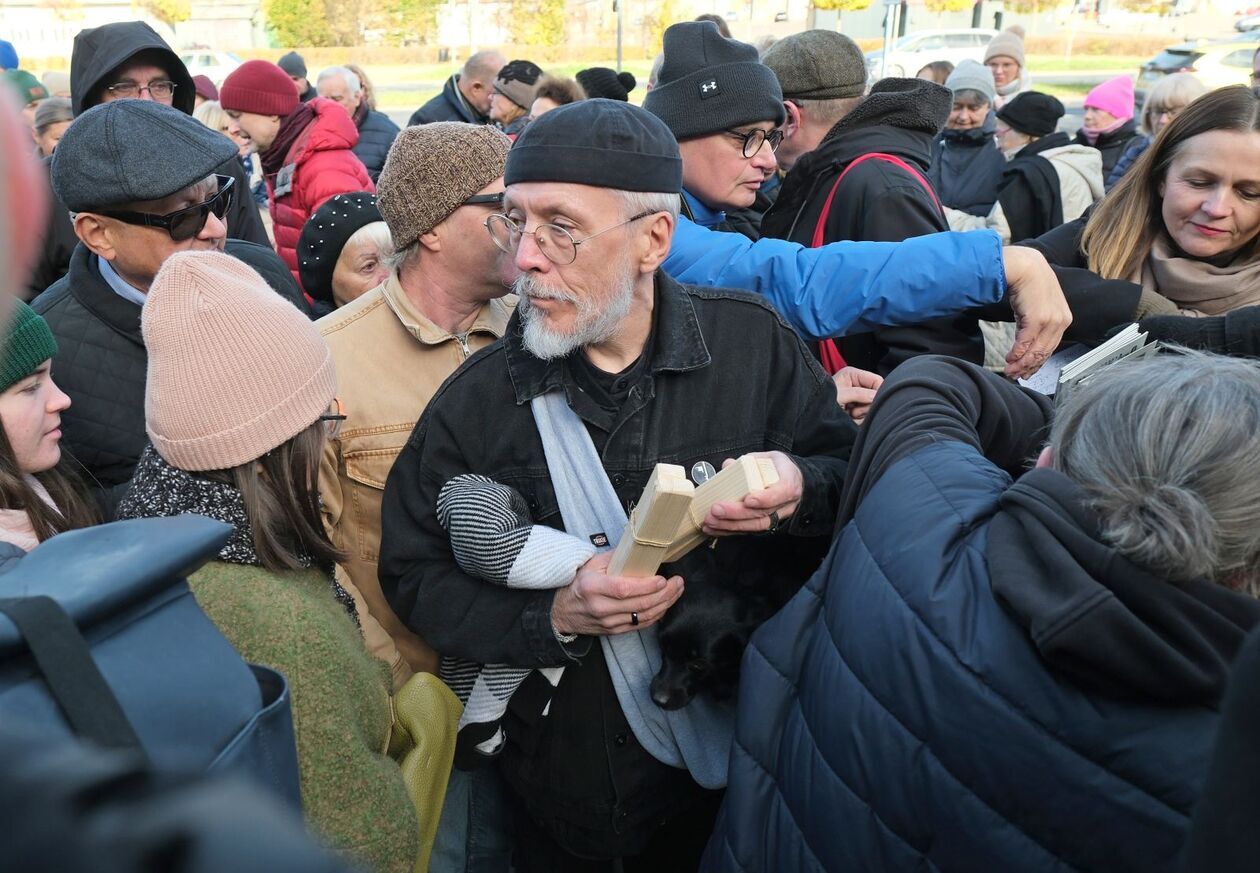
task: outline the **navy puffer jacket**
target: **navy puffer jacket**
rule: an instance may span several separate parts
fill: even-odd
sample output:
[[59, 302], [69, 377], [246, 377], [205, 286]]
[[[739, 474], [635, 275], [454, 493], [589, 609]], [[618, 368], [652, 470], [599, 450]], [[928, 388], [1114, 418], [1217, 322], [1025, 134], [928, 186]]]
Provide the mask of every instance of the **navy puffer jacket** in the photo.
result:
[[1174, 585], [1143, 572], [1099, 541], [1080, 489], [1057, 471], [1034, 469], [1013, 485], [1008, 472], [1037, 449], [1049, 405], [973, 365], [934, 356], [908, 361], [886, 381], [855, 449], [843, 509], [856, 510], [819, 572], [782, 611], [758, 630], [744, 658], [728, 793], [702, 868], [707, 871], [1173, 871], [1207, 765], [1228, 665], [1257, 619], [1257, 601], [1209, 583]]
[[385, 114], [376, 110], [369, 110], [358, 128], [359, 140], [352, 150], [364, 165], [372, 182], [376, 182], [389, 151], [400, 130], [398, 126]]

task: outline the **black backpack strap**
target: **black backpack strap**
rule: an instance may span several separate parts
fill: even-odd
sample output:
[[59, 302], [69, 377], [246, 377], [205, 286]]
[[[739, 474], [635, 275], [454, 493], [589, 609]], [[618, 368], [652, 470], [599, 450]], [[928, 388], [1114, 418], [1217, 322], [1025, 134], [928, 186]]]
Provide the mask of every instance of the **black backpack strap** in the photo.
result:
[[86, 641], [73, 621], [60, 604], [45, 595], [21, 598], [0, 598], [0, 611], [10, 618], [24, 638], [33, 658], [51, 693], [77, 735], [104, 747], [143, 751], [138, 737], [112, 690], [108, 685], [92, 657]]

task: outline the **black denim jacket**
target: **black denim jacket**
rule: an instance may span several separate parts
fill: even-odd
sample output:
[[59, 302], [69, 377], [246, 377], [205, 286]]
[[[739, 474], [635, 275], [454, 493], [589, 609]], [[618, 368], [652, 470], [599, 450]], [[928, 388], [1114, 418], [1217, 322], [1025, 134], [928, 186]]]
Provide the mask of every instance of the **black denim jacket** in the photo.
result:
[[815, 538], [799, 546], [826, 551], [856, 429], [836, 403], [834, 385], [782, 318], [760, 299], [744, 292], [683, 286], [659, 273], [648, 366], [633, 369], [638, 378], [619, 413], [612, 417], [576, 384], [569, 361], [538, 360], [523, 349], [519, 316], [514, 316], [503, 339], [474, 356], [443, 385], [428, 407], [390, 473], [384, 496], [380, 582], [398, 616], [440, 652], [482, 662], [535, 666], [570, 665], [547, 718], [533, 727], [510, 717], [504, 772], [534, 816], [561, 844], [578, 853], [631, 854], [682, 798], [677, 780], [687, 775], [657, 763], [636, 743], [617, 704], [598, 646], [587, 636], [565, 647], [553, 635], [550, 615], [554, 592], [507, 589], [464, 575], [435, 516], [436, 496], [444, 483], [460, 473], [479, 473], [515, 488], [527, 501], [535, 523], [563, 526], [529, 400], [551, 390], [562, 390], [590, 432], [616, 492], [628, 508], [637, 500], [656, 462], [690, 466], [704, 459], [719, 469], [723, 460], [754, 451], [780, 450], [794, 457], [804, 479], [803, 501], [780, 536], [751, 539], [746, 547], [797, 548], [792, 536]]

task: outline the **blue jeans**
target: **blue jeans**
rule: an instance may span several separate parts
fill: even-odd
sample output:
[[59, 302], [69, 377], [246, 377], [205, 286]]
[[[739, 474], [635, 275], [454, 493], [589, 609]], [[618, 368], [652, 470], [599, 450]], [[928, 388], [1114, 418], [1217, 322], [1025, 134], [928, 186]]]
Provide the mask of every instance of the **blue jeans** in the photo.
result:
[[429, 873], [508, 873], [511, 859], [511, 813], [506, 787], [494, 766], [488, 765], [473, 771], [452, 770], [430, 862]]

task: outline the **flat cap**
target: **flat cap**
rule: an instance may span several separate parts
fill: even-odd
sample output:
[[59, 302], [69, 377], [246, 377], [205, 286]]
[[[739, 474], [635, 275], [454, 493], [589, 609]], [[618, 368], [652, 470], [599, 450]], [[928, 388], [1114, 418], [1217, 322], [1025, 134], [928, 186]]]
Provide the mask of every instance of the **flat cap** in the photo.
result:
[[854, 41], [845, 35], [832, 31], [812, 29], [783, 38], [767, 49], [761, 61], [773, 71], [782, 89], [784, 99], [811, 99], [822, 100], [858, 97], [864, 93], [867, 79], [867, 68], [864, 54]]
[[682, 162], [676, 139], [664, 122], [653, 114], [628, 102], [606, 99], [588, 99], [557, 108], [532, 121], [521, 134], [507, 155], [505, 185], [535, 181], [567, 182], [637, 192], [679, 193], [682, 185]]
[[71, 211], [91, 211], [133, 202], [161, 199], [203, 180], [237, 155], [235, 142], [176, 109], [148, 100], [124, 99], [98, 105], [81, 114], [67, 130], [54, 153], [51, 166], [51, 183], [60, 201]]

